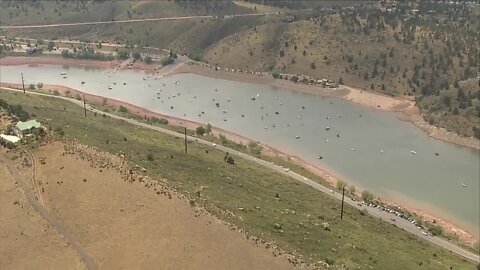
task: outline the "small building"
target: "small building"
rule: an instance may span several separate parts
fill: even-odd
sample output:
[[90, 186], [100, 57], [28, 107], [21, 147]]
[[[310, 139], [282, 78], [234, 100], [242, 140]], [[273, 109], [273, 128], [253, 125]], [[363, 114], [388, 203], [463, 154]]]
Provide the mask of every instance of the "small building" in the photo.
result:
[[16, 143], [21, 140], [20, 139], [20, 138], [16, 136], [1, 134], [0, 133], [0, 138], [15, 144]]
[[35, 130], [40, 128], [42, 124], [35, 119], [31, 119], [33, 120], [25, 121], [27, 122], [19, 121], [13, 128], [13, 130], [14, 134], [20, 138], [22, 138], [26, 135], [30, 134]]

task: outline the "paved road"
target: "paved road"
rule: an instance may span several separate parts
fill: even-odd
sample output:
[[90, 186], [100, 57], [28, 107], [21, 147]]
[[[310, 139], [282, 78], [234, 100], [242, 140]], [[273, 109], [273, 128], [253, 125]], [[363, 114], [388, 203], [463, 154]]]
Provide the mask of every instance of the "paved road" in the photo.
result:
[[21, 176], [18, 170], [12, 162], [7, 158], [0, 154], [0, 163], [4, 163], [11, 174], [15, 177], [15, 181], [20, 185], [20, 187], [25, 194], [28, 200], [45, 220], [59, 232], [67, 242], [79, 255], [86, 265], [87, 269], [92, 270], [96, 270], [96, 264], [84, 248], [80, 244], [74, 236], [68, 232], [67, 228], [59, 221], [52, 215], [49, 212], [37, 199], [36, 201], [34, 194], [30, 190], [25, 182]]
[[[368, 206], [364, 204], [360, 205], [358, 201], [345, 197], [345, 203], [359, 210], [366, 209], [369, 215], [379, 218], [425, 240], [459, 255], [474, 262], [480, 262], [479, 256], [456, 245], [442, 238], [427, 235], [414, 224], [391, 213], [383, 211], [378, 208]], [[220, 145], [215, 145], [208, 141], [187, 135], [188, 140], [197, 142], [201, 144], [206, 145], [237, 156], [256, 163], [290, 177], [328, 195], [340, 200], [343, 195], [330, 189], [303, 176], [278, 165]], [[104, 114], [112, 118], [124, 121], [134, 125], [164, 133], [176, 137], [184, 138], [183, 134], [160, 127], [151, 125], [132, 119], [125, 118], [120, 116], [104, 112], [87, 105], [87, 110], [101, 114]], [[27, 93], [66, 100], [79, 106], [83, 107], [83, 101], [60, 96], [55, 96], [34, 92]], [[20, 90], [9, 88], [2, 88], [10, 91], [23, 92]]]
[[[201, 16], [186, 16], [166, 17], [156, 18], [136, 19], [122, 20], [100, 21], [87, 22], [69, 23], [48, 24], [34, 25], [4, 25], [0, 26], [0, 29], [24, 29], [41, 28], [64, 27], [72, 26], [93, 25], [102, 25], [124, 23], [146, 22], [159, 21], [184, 20], [199, 19], [213, 19], [217, 16], [207, 15]], [[250, 13], [248, 14], [240, 14], [224, 15], [224, 18], [245, 17], [263, 16], [274, 15], [278, 15], [282, 13]]]

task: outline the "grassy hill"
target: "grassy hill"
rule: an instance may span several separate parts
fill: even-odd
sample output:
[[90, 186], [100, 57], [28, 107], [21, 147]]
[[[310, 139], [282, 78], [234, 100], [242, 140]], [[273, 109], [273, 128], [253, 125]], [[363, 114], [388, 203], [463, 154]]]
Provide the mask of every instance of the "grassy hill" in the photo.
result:
[[418, 105], [430, 123], [464, 135], [480, 137], [479, 40], [480, 24], [477, 19], [480, 14], [480, 6], [463, 2], [456, 4], [437, 2], [398, 2], [388, 1], [383, 5], [358, 1], [217, 1], [213, 2], [197, 1], [12, 1], [1, 0], [0, 5], [0, 24], [18, 24], [68, 22], [195, 15], [223, 15], [278, 10], [292, 12], [288, 15], [211, 20], [207, 19], [108, 25], [95, 27], [83, 26], [29, 30], [10, 30], [6, 34], [38, 38], [77, 38], [87, 40], [108, 40], [143, 46], [157, 46], [171, 49], [211, 63], [233, 68], [259, 70], [276, 70], [280, 72], [312, 75], [318, 78], [327, 78], [351, 86], [378, 91], [394, 95], [407, 95], [415, 97]]
[[237, 226], [250, 234], [279, 246], [283, 249], [301, 256], [308, 264], [323, 260], [333, 266], [328, 269], [354, 269], [409, 269], [472, 269], [474, 264], [459, 257], [446, 250], [432, 245], [394, 226], [366, 214], [346, 205], [343, 221], [339, 218], [340, 202], [303, 184], [298, 183], [286, 176], [235, 156], [234, 166], [224, 161], [225, 153], [214, 148], [190, 142], [187, 156], [183, 151], [183, 140], [161, 133], [137, 127], [115, 119], [91, 113], [85, 119], [82, 108], [61, 100], [0, 90], [0, 99], [12, 105], [21, 104], [23, 110], [35, 115], [38, 120], [49, 125], [49, 130], [69, 140], [75, 140], [114, 154], [124, 153], [132, 169], [137, 165], [146, 168], [152, 179], [166, 179], [167, 183], [182, 192], [192, 200], [192, 204], [201, 205], [217, 216]]

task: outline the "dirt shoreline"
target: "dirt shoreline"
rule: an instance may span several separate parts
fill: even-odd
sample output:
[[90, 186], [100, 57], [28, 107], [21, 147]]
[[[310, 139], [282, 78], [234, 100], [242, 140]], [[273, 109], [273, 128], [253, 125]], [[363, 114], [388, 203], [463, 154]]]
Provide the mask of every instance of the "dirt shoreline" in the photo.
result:
[[[160, 114], [138, 106], [125, 102], [92, 94], [88, 94], [78, 90], [59, 85], [47, 85], [43, 86], [43, 91], [48, 91], [52, 92], [57, 90], [60, 95], [73, 97], [78, 94], [86, 99], [86, 101], [93, 104], [104, 104], [116, 108], [123, 106], [131, 113], [141, 117], [148, 118], [154, 117], [168, 119], [169, 125], [178, 126], [184, 126], [191, 130], [203, 124], [196, 122], [166, 115]], [[378, 199], [384, 203], [404, 209], [430, 222], [434, 220], [448, 232], [458, 236], [464, 242], [470, 244], [474, 243], [478, 240], [478, 236], [471, 233], [466, 229], [452, 223], [444, 219], [419, 209], [405, 206], [400, 203], [387, 200], [380, 197]], [[280, 157], [289, 160], [295, 164], [300, 166], [321, 177], [327, 181], [334, 188], [338, 179], [332, 172], [325, 168], [321, 168], [297, 156], [286, 153], [272, 147], [266, 144], [261, 143], [262, 147], [262, 154], [272, 157]], [[221, 133], [229, 140], [246, 145], [253, 140], [230, 131], [215, 127], [212, 127], [212, 134], [218, 137]], [[21, 89], [21, 85], [0, 82], [0, 87], [7, 87]], [[357, 193], [362, 192], [358, 188]]]

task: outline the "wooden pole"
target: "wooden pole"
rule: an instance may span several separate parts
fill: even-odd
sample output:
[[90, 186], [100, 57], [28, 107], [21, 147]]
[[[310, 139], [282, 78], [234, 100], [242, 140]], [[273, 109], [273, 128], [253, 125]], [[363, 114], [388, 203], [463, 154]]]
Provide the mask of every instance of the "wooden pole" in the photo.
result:
[[85, 95], [83, 96], [84, 106], [84, 113], [85, 119], [87, 117], [86, 102]]
[[23, 92], [25, 93], [25, 87], [24, 82], [23, 73], [21, 73], [21, 77], [22, 81]]
[[188, 153], [187, 144], [187, 130], [185, 126], [184, 129], [184, 137], [185, 147], [185, 151], [186, 155]]
[[345, 186], [344, 184], [342, 191], [342, 197], [341, 212], [341, 220], [343, 220], [344, 204], [345, 187]]

